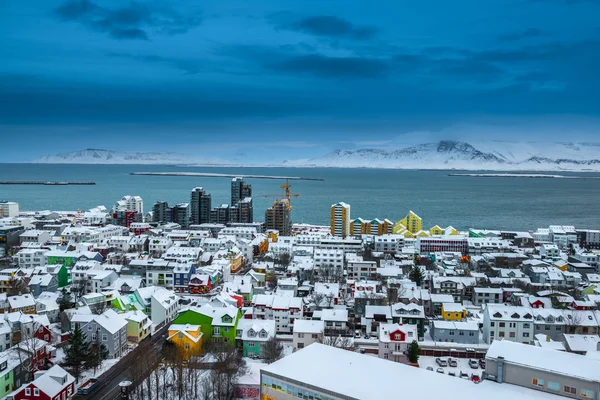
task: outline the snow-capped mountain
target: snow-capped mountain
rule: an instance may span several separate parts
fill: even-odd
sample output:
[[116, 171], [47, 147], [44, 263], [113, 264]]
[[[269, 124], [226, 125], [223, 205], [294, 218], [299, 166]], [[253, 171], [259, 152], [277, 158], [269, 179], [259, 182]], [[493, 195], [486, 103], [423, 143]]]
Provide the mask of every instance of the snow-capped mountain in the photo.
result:
[[54, 164], [58, 163], [75, 164], [167, 164], [198, 163], [202, 162], [207, 163], [217, 162], [215, 161], [200, 160], [200, 157], [195, 157], [188, 155], [175, 153], [149, 152], [122, 152], [100, 149], [87, 149], [83, 150], [53, 155], [46, 155], [32, 162], [37, 163], [47, 163]]
[[[465, 142], [444, 140], [395, 150], [370, 149], [346, 150], [337, 150], [326, 155], [303, 162], [304, 166], [319, 167], [343, 167], [417, 169], [451, 169], [504, 171], [509, 170], [545, 170], [600, 171], [600, 143], [532, 143], [490, 142], [471, 144]], [[290, 161], [289, 165], [301, 166]]]

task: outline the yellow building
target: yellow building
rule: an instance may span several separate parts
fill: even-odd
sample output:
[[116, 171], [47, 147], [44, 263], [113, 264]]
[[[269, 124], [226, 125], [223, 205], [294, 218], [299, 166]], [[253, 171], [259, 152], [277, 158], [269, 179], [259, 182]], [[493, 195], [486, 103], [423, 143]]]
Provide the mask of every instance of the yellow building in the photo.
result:
[[444, 230], [440, 227], [438, 225], [434, 225], [429, 231], [430, 235], [435, 236], [440, 236], [444, 234], [445, 230]]
[[466, 309], [460, 304], [456, 303], [443, 303], [442, 306], [441, 313], [444, 320], [451, 321], [459, 321], [465, 319], [467, 315]]
[[563, 260], [558, 260], [560, 261], [555, 261], [553, 265], [557, 268], [563, 272], [567, 271], [568, 269], [568, 263]]
[[353, 236], [359, 236], [364, 234], [368, 234], [370, 230], [370, 222], [361, 218], [358, 218], [350, 222], [350, 233], [351, 231]]
[[458, 235], [459, 235], [459, 233], [454, 227], [450, 226], [448, 226], [445, 230], [444, 234], [449, 236]]
[[399, 224], [405, 227], [408, 231], [412, 233], [416, 233], [422, 230], [422, 219], [412, 211], [409, 211], [409, 213], [406, 217], [399, 221]]
[[350, 205], [343, 202], [339, 202], [331, 206], [330, 215], [331, 213], [330, 221], [331, 236], [346, 238], [345, 237], [352, 235], [350, 216]]
[[168, 341], [176, 345], [180, 351], [183, 357], [187, 360], [192, 357], [201, 355], [202, 349], [202, 338], [203, 336], [200, 325], [182, 324], [172, 324], [168, 330]]

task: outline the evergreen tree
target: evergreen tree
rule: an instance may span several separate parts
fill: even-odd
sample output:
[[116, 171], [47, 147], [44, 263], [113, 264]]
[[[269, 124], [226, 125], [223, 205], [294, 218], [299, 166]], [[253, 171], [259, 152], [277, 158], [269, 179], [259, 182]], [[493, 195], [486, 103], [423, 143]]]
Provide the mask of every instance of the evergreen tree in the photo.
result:
[[86, 369], [94, 368], [94, 375], [97, 369], [102, 363], [102, 361], [108, 358], [108, 350], [105, 345], [100, 342], [99, 338], [89, 347], [89, 355], [84, 365]]
[[416, 364], [418, 361], [420, 353], [420, 348], [416, 340], [413, 340], [408, 349], [408, 353], [407, 356], [410, 363]]
[[423, 283], [424, 279], [424, 275], [419, 265], [414, 265], [410, 271], [409, 275], [409, 279], [414, 282], [415, 282], [417, 286], [421, 287]]
[[70, 337], [65, 350], [65, 357], [63, 365], [76, 379], [77, 382], [85, 368], [90, 356], [90, 352], [88, 344], [85, 339], [84, 332], [77, 326]]
[[63, 311], [71, 308], [73, 304], [71, 294], [65, 289], [67, 288], [63, 288], [61, 291], [61, 295], [58, 304], [59, 302], [59, 308], [60, 312], [64, 312]]

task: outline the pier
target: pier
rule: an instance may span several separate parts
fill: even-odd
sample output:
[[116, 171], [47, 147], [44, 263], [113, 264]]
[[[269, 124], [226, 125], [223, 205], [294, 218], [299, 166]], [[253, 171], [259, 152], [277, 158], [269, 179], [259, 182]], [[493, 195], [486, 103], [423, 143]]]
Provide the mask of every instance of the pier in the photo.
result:
[[258, 179], [281, 179], [296, 180], [319, 181], [325, 181], [321, 178], [305, 177], [284, 176], [280, 176], [237, 174], [210, 173], [192, 172], [131, 172], [130, 175], [137, 175], [160, 176], [173, 176], [196, 177], [209, 177], [232, 178], [241, 177], [239, 178]]
[[78, 182], [56, 181], [0, 181], [0, 185], [43, 185], [56, 186], [77, 185], [96, 185], [96, 182]]

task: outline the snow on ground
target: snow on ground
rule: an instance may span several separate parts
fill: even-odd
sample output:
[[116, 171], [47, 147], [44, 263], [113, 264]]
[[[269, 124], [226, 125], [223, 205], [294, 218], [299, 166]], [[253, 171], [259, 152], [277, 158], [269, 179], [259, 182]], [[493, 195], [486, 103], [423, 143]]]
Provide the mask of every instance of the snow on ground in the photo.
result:
[[285, 357], [293, 353], [293, 343], [289, 342], [282, 342], [284, 348], [283, 351], [282, 357]]
[[[428, 367], [432, 367], [435, 374], [439, 367], [444, 371], [444, 374], [448, 374], [450, 372], [454, 372], [457, 378], [459, 377], [461, 371], [467, 373], [470, 377], [473, 373], [477, 374], [481, 379], [483, 370], [479, 366], [475, 369], [471, 368], [468, 363], [470, 359], [452, 358], [457, 361], [458, 365], [457, 367], [440, 367], [436, 362], [437, 357], [421, 356], [419, 359], [419, 367], [425, 369]], [[447, 360], [448, 357], [440, 357]]]

